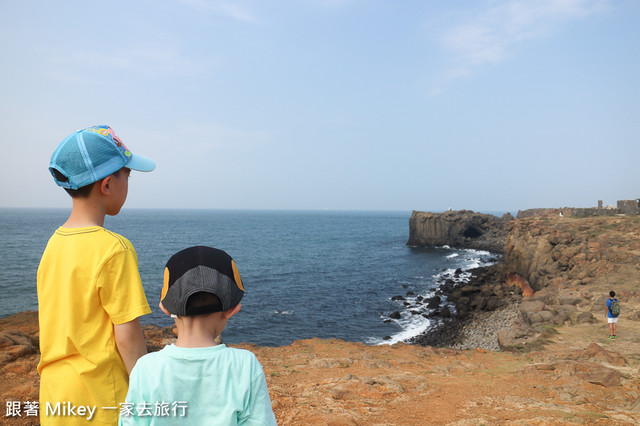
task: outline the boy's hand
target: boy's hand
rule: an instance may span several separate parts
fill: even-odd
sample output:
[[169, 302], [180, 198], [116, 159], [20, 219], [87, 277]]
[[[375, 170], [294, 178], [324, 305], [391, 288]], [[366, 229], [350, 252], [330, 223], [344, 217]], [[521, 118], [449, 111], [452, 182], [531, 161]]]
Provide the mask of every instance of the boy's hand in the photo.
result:
[[147, 353], [145, 340], [139, 322], [138, 318], [126, 323], [114, 325], [114, 330], [116, 343], [118, 350], [127, 370], [129, 375], [135, 364], [139, 358]]

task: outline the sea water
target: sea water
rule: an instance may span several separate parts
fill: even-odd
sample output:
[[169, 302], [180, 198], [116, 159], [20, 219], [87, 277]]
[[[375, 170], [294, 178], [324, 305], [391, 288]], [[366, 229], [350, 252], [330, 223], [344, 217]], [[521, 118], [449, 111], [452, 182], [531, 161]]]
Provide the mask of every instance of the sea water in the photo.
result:
[[[430, 325], [430, 319], [404, 304], [412, 304], [418, 296], [427, 297], [454, 271], [488, 264], [495, 258], [491, 253], [472, 250], [457, 250], [446, 247], [420, 248], [407, 246], [410, 212], [273, 211], [173, 210], [125, 209], [118, 216], [106, 218], [105, 227], [126, 236], [133, 244], [138, 254], [140, 273], [152, 313], [141, 318], [142, 324], [171, 325], [173, 320], [161, 312], [158, 306], [165, 264], [172, 254], [191, 245], [207, 245], [224, 250], [236, 260], [246, 290], [240, 313], [230, 320], [223, 334], [224, 341], [230, 343], [246, 342], [270, 346], [288, 345], [294, 340], [310, 338], [336, 338], [373, 344], [398, 342], [424, 332]], [[37, 309], [36, 273], [40, 257], [50, 236], [66, 219], [69, 211], [61, 209], [0, 209], [0, 234], [4, 240], [0, 250], [3, 272], [0, 276], [0, 315], [5, 316], [21, 311]], [[389, 314], [398, 311], [402, 316], [390, 321]], [[405, 300], [390, 300], [397, 295], [403, 296]]]

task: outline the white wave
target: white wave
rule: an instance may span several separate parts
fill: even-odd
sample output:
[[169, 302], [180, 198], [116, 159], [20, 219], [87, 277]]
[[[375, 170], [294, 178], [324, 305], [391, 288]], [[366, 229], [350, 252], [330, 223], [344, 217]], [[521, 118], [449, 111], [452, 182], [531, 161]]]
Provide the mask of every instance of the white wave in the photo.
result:
[[273, 312], [276, 314], [283, 315], [292, 315], [294, 312], [295, 311], [289, 310], [284, 311], [278, 310], [277, 309]]
[[396, 321], [402, 328], [402, 330], [395, 334], [388, 340], [372, 338], [368, 339], [369, 343], [379, 345], [389, 344], [390, 345], [395, 343], [402, 342], [419, 335], [426, 331], [430, 324], [429, 320], [420, 315], [412, 315], [405, 319], [401, 319]]
[[[461, 249], [445, 256], [448, 259], [456, 259], [455, 263], [460, 266], [453, 268], [449, 268], [431, 275], [431, 278], [436, 285], [432, 290], [421, 296], [425, 299], [431, 297], [435, 294], [435, 290], [447, 280], [451, 280], [456, 283], [464, 283], [469, 281], [472, 276], [470, 270], [479, 267], [492, 265], [499, 256], [484, 250], [466, 249]], [[404, 307], [401, 310], [403, 317], [398, 320], [394, 320], [402, 329], [389, 337], [391, 338], [387, 340], [379, 338], [368, 338], [366, 343], [378, 345], [391, 344], [405, 341], [426, 332], [432, 322], [421, 315], [412, 315], [410, 312], [411, 306], [415, 307], [417, 296], [406, 297], [402, 300], [396, 303], [404, 305], [404, 302], [408, 302], [410, 307]], [[449, 245], [437, 248], [450, 249]], [[414, 277], [414, 279], [418, 278], [422, 279], [424, 277]], [[400, 282], [403, 284], [412, 284], [410, 283]]]
[[456, 270], [455, 268], [448, 268], [442, 272], [442, 275], [447, 276], [451, 276], [455, 274]]

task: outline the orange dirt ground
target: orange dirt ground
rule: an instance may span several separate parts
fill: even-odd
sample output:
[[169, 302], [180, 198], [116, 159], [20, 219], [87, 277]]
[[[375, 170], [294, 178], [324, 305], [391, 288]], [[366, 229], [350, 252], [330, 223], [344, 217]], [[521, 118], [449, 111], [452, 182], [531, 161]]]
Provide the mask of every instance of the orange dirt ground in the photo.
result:
[[[640, 424], [640, 320], [629, 315], [620, 319], [617, 341], [608, 340], [608, 327], [602, 317], [598, 324], [570, 325], [560, 327], [544, 350], [525, 354], [476, 350], [459, 351], [401, 344], [390, 346], [372, 346], [335, 340], [299, 340], [288, 346], [271, 348], [245, 344], [231, 345], [254, 351], [264, 368], [274, 409], [279, 425], [542, 425], [587, 424], [627, 425]], [[0, 356], [1, 394], [4, 402], [37, 400], [39, 379], [36, 370], [39, 355], [37, 351], [37, 313], [27, 312], [0, 319]], [[161, 347], [172, 339], [169, 329], [144, 327], [150, 349]], [[2, 413], [2, 424], [39, 424], [34, 417], [7, 417]], [[9, 345], [6, 335], [18, 342], [24, 335], [28, 340]]]

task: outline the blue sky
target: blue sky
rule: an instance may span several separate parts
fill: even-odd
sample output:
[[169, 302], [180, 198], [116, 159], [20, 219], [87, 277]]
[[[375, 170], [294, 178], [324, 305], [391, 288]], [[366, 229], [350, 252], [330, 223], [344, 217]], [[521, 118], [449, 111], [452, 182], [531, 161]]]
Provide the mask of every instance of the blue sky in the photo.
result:
[[534, 207], [595, 206], [599, 198], [612, 205], [618, 199], [640, 198], [638, 163], [640, 156], [640, 3], [634, 0], [430, 1], [322, 0], [229, 2], [200, 0], [61, 2], [0, 0], [0, 47], [2, 51], [0, 113], [3, 159], [0, 207], [69, 207], [68, 195], [55, 186], [47, 170], [49, 158], [60, 141], [74, 130], [96, 124], [109, 124], [132, 151], [155, 159], [158, 168], [152, 173], [132, 173], [127, 207], [254, 209], [442, 210], [511, 211]]

